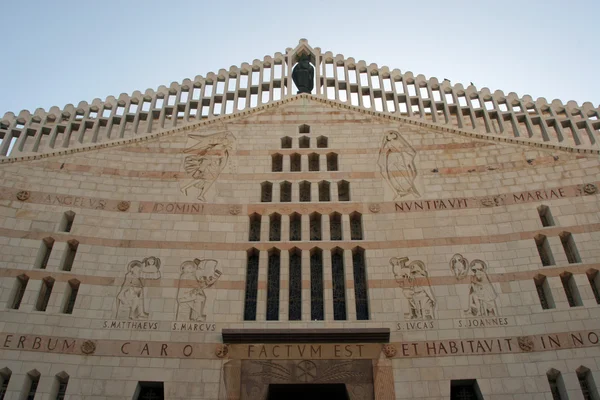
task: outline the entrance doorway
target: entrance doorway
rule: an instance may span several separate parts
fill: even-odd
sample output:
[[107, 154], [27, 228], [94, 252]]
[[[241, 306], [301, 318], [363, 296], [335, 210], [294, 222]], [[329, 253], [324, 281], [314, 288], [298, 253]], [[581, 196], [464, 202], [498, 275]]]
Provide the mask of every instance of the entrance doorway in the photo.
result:
[[267, 400], [277, 400], [281, 399], [290, 400], [349, 400], [348, 392], [347, 392], [345, 384], [270, 384], [269, 386]]

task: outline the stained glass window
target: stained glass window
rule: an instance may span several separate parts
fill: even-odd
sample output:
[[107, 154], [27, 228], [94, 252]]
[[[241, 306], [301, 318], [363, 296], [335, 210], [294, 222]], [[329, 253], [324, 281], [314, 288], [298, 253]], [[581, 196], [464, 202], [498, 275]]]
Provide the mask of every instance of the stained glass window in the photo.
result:
[[328, 138], [324, 136], [319, 136], [317, 139], [317, 148], [327, 148], [328, 146]]
[[561, 280], [569, 305], [572, 307], [580, 306], [581, 304], [579, 295], [573, 276], [570, 272], [565, 272], [560, 275]]
[[267, 284], [267, 305], [266, 320], [279, 320], [279, 314], [280, 268], [280, 250], [274, 249], [269, 252], [268, 259]]
[[290, 137], [284, 137], [282, 138], [281, 139], [281, 147], [284, 148], [292, 148], [292, 138]]
[[315, 153], [311, 153], [308, 157], [309, 165], [309, 171], [319, 171], [320, 169], [320, 164], [319, 155]]
[[368, 320], [369, 318], [368, 291], [365, 260], [365, 250], [359, 247], [358, 247], [353, 250], [353, 272], [355, 292], [355, 299], [357, 319], [360, 320]]
[[337, 213], [334, 213], [330, 215], [330, 239], [333, 240], [342, 240], [342, 218], [341, 214]]
[[261, 231], [261, 219], [262, 219], [261, 215], [254, 213], [249, 218], [249, 241], [260, 241]]
[[74, 261], [78, 247], [79, 242], [75, 239], [72, 239], [67, 242], [68, 245], [63, 259], [62, 271], [71, 271]]
[[321, 214], [317, 213], [314, 213], [310, 215], [310, 240], [322, 240], [322, 225]]
[[550, 309], [549, 304], [545, 289], [544, 287], [546, 283], [546, 277], [541, 275], [534, 277], [534, 281], [536, 288], [540, 301], [540, 303], [543, 309]]
[[283, 156], [277, 153], [272, 155], [272, 172], [282, 172], [283, 170]]
[[563, 232], [559, 235], [561, 240], [565, 254], [569, 263], [577, 263], [581, 262], [578, 250], [577, 250], [574, 239], [572, 234], [568, 232]]
[[301, 158], [300, 154], [295, 153], [290, 155], [290, 170], [293, 172], [300, 172], [301, 170]]
[[245, 293], [244, 316], [244, 320], [256, 320], [257, 297], [259, 264], [259, 252], [255, 249], [250, 249], [247, 254], [247, 263], [246, 284]]
[[317, 248], [311, 251], [310, 261], [311, 299], [311, 321], [320, 320], [324, 320], [324, 310], [323, 287], [323, 267], [322, 250]]
[[297, 241], [301, 240], [302, 228], [301, 215], [296, 213], [294, 213], [290, 215], [290, 241]]
[[303, 202], [310, 202], [311, 200], [311, 183], [307, 181], [301, 181], [299, 185], [300, 197], [300, 201]]
[[70, 291], [68, 299], [65, 305], [64, 312], [64, 313], [68, 314], [72, 314], [78, 293], [80, 283], [77, 279], [73, 279], [69, 281], [69, 291]]
[[332, 269], [332, 278], [333, 304], [334, 320], [347, 320], [346, 309], [346, 297], [345, 284], [344, 261], [343, 250], [339, 248], [334, 248], [331, 253]]
[[543, 266], [548, 266], [554, 264], [554, 260], [552, 256], [548, 241], [545, 235], [538, 235], [535, 237], [535, 241], [538, 252]]
[[349, 182], [348, 182], [344, 180], [338, 182], [338, 200], [341, 201], [350, 201], [350, 191]]
[[54, 278], [48, 277], [44, 279], [43, 278], [42, 283], [36, 304], [36, 311], [46, 311], [47, 306], [51, 295], [54, 282]]
[[261, 184], [261, 202], [271, 202], [272, 200], [272, 183], [270, 182], [264, 182], [262, 183]]
[[319, 193], [319, 201], [320, 201], [324, 202], [332, 200], [330, 198], [330, 186], [329, 182], [325, 181], [321, 181], [318, 185]]
[[12, 304], [12, 309], [19, 309], [21, 303], [26, 289], [29, 278], [25, 275], [21, 275], [17, 277], [17, 280], [15, 294]]
[[301, 136], [299, 139], [299, 148], [310, 148], [310, 138], [306, 136]]
[[302, 279], [302, 261], [301, 250], [295, 248], [289, 251], [289, 320], [301, 320], [302, 288], [301, 289]]
[[326, 155], [327, 161], [327, 170], [330, 171], [338, 171], [338, 155], [335, 153], [330, 153]]
[[270, 215], [270, 219], [269, 240], [272, 241], [280, 241], [281, 239], [281, 217], [279, 214], [275, 213]]
[[350, 224], [351, 236], [351, 240], [362, 240], [363, 238], [362, 220], [362, 216], [359, 212], [355, 212], [351, 214], [350, 215]]
[[280, 183], [280, 202], [291, 202], [292, 200], [292, 184], [289, 182], [285, 181]]

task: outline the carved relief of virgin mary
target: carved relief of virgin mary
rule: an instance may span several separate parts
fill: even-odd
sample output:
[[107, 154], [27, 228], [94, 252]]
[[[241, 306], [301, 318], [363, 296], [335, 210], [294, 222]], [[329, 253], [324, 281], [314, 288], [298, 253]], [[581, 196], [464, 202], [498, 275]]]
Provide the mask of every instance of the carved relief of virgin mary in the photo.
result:
[[378, 166], [383, 177], [394, 191], [395, 195], [394, 200], [412, 194], [420, 198], [420, 194], [417, 189], [414, 182], [417, 175], [417, 170], [414, 161], [416, 154], [416, 150], [396, 131], [390, 131], [385, 134], [379, 151]]

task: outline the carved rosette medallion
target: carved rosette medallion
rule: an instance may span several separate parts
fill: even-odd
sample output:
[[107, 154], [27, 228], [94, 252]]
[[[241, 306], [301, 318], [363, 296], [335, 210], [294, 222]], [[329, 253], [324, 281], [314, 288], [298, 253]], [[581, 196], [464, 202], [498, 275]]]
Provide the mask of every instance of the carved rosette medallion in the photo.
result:
[[219, 358], [224, 358], [228, 355], [229, 349], [228, 345], [226, 344], [219, 344], [218, 346], [217, 344], [215, 351], [215, 355]]
[[234, 215], [239, 215], [242, 209], [240, 205], [233, 205], [229, 207], [229, 214]]
[[396, 347], [392, 344], [385, 344], [384, 346], [383, 344], [382, 350], [385, 355], [387, 358], [391, 358], [395, 356], [397, 352]]
[[480, 199], [480, 204], [485, 207], [489, 207], [500, 206], [504, 204], [504, 200], [502, 195], [499, 195], [495, 196], [491, 196]]
[[21, 190], [23, 191], [19, 191], [16, 195], [16, 198], [20, 201], [25, 201], [29, 199], [30, 197], [30, 193], [29, 191]]
[[127, 211], [130, 207], [130, 202], [128, 201], [120, 201], [117, 206], [118, 210], [123, 212]]
[[379, 203], [373, 203], [369, 205], [369, 209], [372, 213], [376, 213], [380, 212], [381, 208]]
[[82, 343], [81, 348], [82, 353], [87, 354], [93, 354], [96, 350], [96, 343], [90, 340], [87, 340]]
[[525, 352], [530, 352], [534, 350], [535, 349], [535, 345], [533, 341], [530, 336], [521, 336], [517, 338], [518, 344], [521, 350]]
[[592, 195], [596, 193], [597, 191], [597, 189], [596, 185], [592, 184], [585, 184], [583, 187], [583, 192], [587, 195]]

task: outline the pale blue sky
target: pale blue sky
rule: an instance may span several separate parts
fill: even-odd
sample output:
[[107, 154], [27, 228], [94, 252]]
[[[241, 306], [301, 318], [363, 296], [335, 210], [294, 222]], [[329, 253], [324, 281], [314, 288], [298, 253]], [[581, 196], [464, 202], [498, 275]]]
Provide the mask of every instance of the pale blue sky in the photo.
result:
[[446, 1], [438, 0], [403, 2], [398, 0], [360, 1], [304, 0], [293, 2], [231, 0], [226, 2], [133, 0], [71, 1], [64, 0], [12, 1], [4, 0], [2, 4], [0, 82], [0, 117], [7, 111], [31, 110], [87, 101], [159, 86], [258, 59], [296, 46], [300, 38], [307, 38], [313, 47], [372, 63], [463, 84], [473, 83], [477, 86], [552, 100], [600, 103], [600, 56], [598, 50], [600, 4], [599, 0], [543, 1]]

